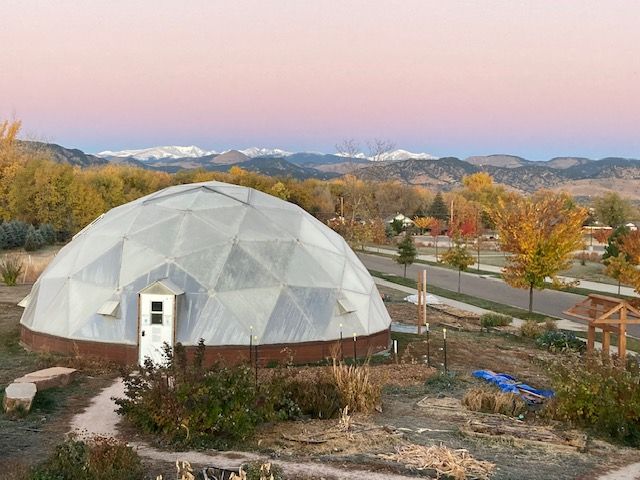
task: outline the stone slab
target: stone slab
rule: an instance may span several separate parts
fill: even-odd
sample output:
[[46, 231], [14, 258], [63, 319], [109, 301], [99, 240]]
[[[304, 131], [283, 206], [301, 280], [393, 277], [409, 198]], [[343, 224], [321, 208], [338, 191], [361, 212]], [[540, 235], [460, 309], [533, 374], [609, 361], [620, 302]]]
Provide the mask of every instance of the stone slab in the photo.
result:
[[38, 391], [45, 390], [51, 388], [66, 386], [72, 382], [77, 374], [77, 370], [72, 368], [62, 367], [52, 367], [34, 372], [32, 372], [13, 381], [16, 383], [32, 383], [36, 385]]
[[30, 410], [35, 396], [37, 392], [37, 386], [33, 383], [13, 383], [6, 387], [3, 405], [5, 412], [9, 413], [21, 409], [26, 413]]

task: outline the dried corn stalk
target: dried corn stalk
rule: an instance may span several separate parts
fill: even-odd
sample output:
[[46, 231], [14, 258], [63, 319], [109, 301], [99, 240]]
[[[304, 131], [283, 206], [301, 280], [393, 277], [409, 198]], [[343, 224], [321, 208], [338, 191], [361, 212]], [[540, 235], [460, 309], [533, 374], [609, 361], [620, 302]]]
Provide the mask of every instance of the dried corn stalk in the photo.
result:
[[452, 477], [456, 480], [476, 479], [481, 480], [487, 480], [495, 468], [495, 465], [489, 462], [476, 460], [464, 449], [453, 450], [443, 446], [425, 446], [410, 444], [396, 448], [396, 453], [388, 454], [380, 454], [379, 457], [400, 463], [411, 469], [420, 470], [430, 469], [435, 471], [439, 479], [441, 475]]

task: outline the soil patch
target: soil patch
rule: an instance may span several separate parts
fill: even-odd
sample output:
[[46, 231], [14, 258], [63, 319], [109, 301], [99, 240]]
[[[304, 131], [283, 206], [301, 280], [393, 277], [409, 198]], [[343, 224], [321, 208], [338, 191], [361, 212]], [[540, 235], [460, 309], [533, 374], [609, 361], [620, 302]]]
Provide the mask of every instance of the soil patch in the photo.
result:
[[[24, 418], [9, 417], [0, 411], [0, 471], [7, 465], [18, 463], [35, 464], [45, 459], [52, 449], [63, 440], [69, 429], [69, 420], [77, 412], [82, 410], [96, 391], [112, 381], [113, 375], [104, 374], [91, 376], [82, 371], [78, 379], [68, 386], [41, 391], [36, 396], [31, 412]], [[15, 379], [29, 373], [52, 365], [48, 359], [27, 351], [19, 345], [19, 320], [24, 310], [15, 304], [30, 291], [30, 286], [20, 286], [14, 287], [0, 286], [0, 298], [6, 303], [0, 302], [0, 398], [4, 393], [5, 387]]]

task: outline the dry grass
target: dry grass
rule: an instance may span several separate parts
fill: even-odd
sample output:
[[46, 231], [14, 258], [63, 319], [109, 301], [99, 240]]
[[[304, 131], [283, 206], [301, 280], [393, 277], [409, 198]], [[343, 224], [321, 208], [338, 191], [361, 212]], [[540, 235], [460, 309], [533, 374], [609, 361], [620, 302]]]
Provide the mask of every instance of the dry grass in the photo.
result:
[[526, 320], [520, 327], [520, 333], [523, 337], [530, 338], [535, 338], [541, 334], [542, 334], [544, 330], [544, 325], [540, 324], [533, 320]]
[[474, 388], [467, 391], [462, 400], [462, 404], [466, 406], [469, 410], [490, 413], [496, 413], [514, 417], [524, 413], [528, 410], [526, 404], [522, 398], [514, 394], [481, 388]]
[[4, 283], [8, 286], [16, 286], [20, 276], [24, 269], [23, 261], [19, 256], [13, 255], [7, 255], [0, 259], [0, 275]]
[[55, 256], [55, 251], [45, 250], [45, 251], [33, 253], [18, 251], [3, 255], [0, 261], [4, 261], [9, 258], [13, 258], [20, 263], [22, 268], [18, 277], [17, 278], [17, 282], [21, 284], [33, 284]]
[[343, 407], [348, 406], [352, 412], [371, 413], [376, 410], [380, 410], [381, 400], [381, 387], [372, 382], [370, 376], [370, 368], [368, 364], [360, 365], [356, 366], [352, 365], [348, 366], [342, 363], [338, 362], [334, 358], [332, 369], [332, 377], [340, 396]]
[[396, 452], [389, 454], [379, 454], [379, 457], [400, 463], [411, 469], [420, 470], [436, 470], [438, 477], [444, 475], [457, 480], [465, 480], [471, 478], [483, 480], [489, 479], [490, 475], [495, 470], [495, 465], [489, 462], [474, 459], [465, 449], [452, 450], [444, 446], [425, 446], [410, 444], [396, 448]]
[[547, 318], [544, 322], [544, 330], [548, 332], [551, 331], [557, 331], [558, 329], [556, 320], [552, 318]]
[[254, 445], [258, 448], [266, 450], [272, 450], [282, 457], [296, 456], [309, 457], [317, 457], [327, 455], [335, 456], [372, 455], [391, 452], [397, 446], [402, 444], [404, 433], [394, 429], [372, 423], [372, 416], [348, 413], [349, 419], [312, 420], [291, 422], [277, 422], [259, 426], [253, 439]]

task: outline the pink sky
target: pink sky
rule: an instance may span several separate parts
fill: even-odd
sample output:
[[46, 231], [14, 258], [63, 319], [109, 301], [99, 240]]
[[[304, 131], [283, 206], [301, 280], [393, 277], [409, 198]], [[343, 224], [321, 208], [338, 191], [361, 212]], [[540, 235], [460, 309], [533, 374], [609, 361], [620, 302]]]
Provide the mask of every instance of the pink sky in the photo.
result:
[[27, 135], [91, 151], [169, 144], [194, 144], [214, 149], [274, 146], [297, 150], [333, 150], [333, 145], [345, 137], [392, 139], [399, 147], [441, 155], [459, 155], [508, 152], [536, 159], [568, 154], [598, 157], [607, 155], [640, 156], [640, 1], [428, 1], [424, 0], [364, 1], [155, 1], [3, 1], [0, 7], [0, 118], [14, 115], [24, 121]]

